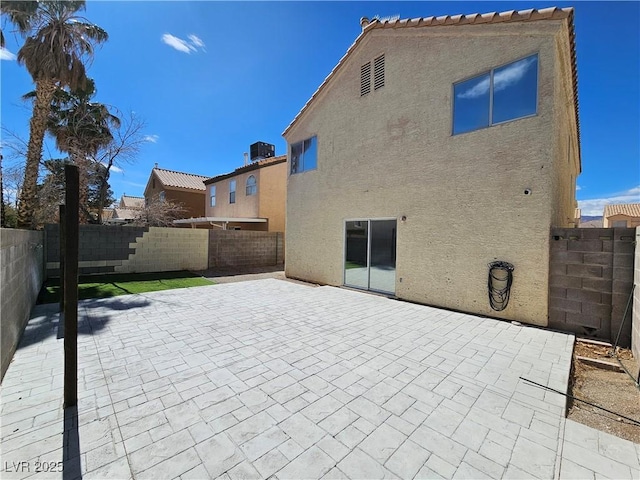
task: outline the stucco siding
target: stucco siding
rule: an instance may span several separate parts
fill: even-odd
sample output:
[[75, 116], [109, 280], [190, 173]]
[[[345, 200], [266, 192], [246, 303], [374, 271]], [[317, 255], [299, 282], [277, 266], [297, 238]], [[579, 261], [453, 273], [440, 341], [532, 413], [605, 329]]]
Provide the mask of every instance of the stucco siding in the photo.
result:
[[[259, 194], [246, 196], [246, 181], [251, 174], [256, 178], [258, 193], [259, 193], [262, 186], [261, 176], [263, 172], [259, 169], [254, 171], [237, 175], [233, 177], [222, 180], [207, 186], [206, 211], [206, 216], [211, 217], [258, 218], [258, 195]], [[230, 181], [236, 180], [236, 188], [235, 203], [230, 203]], [[216, 203], [215, 207], [210, 207], [210, 186], [216, 185]]]
[[268, 219], [268, 230], [271, 232], [285, 232], [285, 215], [286, 195], [287, 173], [287, 163], [281, 163], [275, 165], [260, 169], [260, 181], [258, 186], [259, 208], [258, 215], [259, 217]]
[[[401, 298], [449, 308], [546, 325], [548, 298], [548, 236], [553, 214], [554, 188], [554, 97], [555, 35], [562, 23], [550, 20], [541, 25], [531, 23], [394, 30], [372, 30], [321, 94], [285, 136], [289, 144], [317, 134], [318, 169], [293, 175], [288, 178], [286, 272], [290, 276], [333, 285], [342, 285], [345, 219], [394, 217], [398, 219], [396, 295]], [[452, 137], [452, 84], [532, 54], [539, 53], [538, 115]], [[489, 308], [487, 288], [488, 263], [497, 259], [515, 264], [511, 301], [506, 310], [497, 313]], [[360, 65], [385, 53], [385, 86], [360, 98]]]
[[183, 190], [178, 190], [171, 187], [164, 187], [158, 179], [154, 179], [156, 182], [150, 182], [145, 192], [145, 199], [151, 200], [157, 198], [161, 192], [165, 191], [165, 199], [174, 203], [182, 204], [185, 211], [181, 218], [200, 217], [204, 216], [205, 208], [204, 209], [205, 195], [205, 191], [200, 192]]

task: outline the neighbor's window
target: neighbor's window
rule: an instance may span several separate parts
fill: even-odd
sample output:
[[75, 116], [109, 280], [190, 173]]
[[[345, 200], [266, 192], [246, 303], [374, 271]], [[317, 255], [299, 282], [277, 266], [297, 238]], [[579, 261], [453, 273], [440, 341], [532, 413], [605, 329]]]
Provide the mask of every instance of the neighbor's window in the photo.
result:
[[165, 200], [165, 192], [163, 191], [159, 193], [159, 198], [160, 202], [164, 202]]
[[493, 69], [486, 73], [453, 85], [453, 134], [459, 134], [483, 128], [508, 121], [537, 114], [538, 55], [536, 54], [503, 66]]
[[216, 187], [217, 186], [214, 185], [210, 186], [210, 205], [211, 207], [215, 207], [216, 203]]
[[612, 226], [615, 228], [627, 228], [627, 221], [625, 220], [616, 220], [618, 221], [614, 221]]
[[246, 184], [246, 195], [249, 196], [256, 195], [257, 191], [257, 184], [256, 179], [254, 175], [250, 175], [247, 179]]
[[291, 174], [298, 173], [305, 171], [317, 169], [317, 137], [315, 136], [297, 143], [291, 145]]
[[234, 204], [236, 200], [236, 180], [231, 180], [229, 183], [229, 202], [230, 204]]

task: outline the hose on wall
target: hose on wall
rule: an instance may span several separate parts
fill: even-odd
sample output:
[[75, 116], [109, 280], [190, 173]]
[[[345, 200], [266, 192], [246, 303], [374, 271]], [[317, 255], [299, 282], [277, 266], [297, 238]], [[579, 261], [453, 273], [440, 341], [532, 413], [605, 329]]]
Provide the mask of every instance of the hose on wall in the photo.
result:
[[513, 276], [514, 266], [508, 262], [500, 261], [494, 261], [489, 264], [488, 285], [489, 302], [492, 309], [496, 311], [503, 311], [507, 306], [509, 301], [511, 288], [513, 281]]

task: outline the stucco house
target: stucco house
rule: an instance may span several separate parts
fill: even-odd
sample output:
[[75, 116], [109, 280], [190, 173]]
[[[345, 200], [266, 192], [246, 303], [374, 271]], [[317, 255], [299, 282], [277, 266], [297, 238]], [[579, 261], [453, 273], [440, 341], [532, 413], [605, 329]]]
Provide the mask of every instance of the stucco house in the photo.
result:
[[118, 202], [114, 207], [107, 211], [109, 215], [105, 216], [103, 220], [105, 224], [124, 224], [132, 222], [136, 217], [140, 209], [144, 207], [145, 203], [145, 197], [139, 197], [123, 194]]
[[604, 209], [603, 218], [603, 226], [606, 228], [634, 228], [640, 226], [640, 203], [636, 203], [632, 204], [624, 204], [606, 205]]
[[232, 172], [215, 176], [204, 181], [206, 193], [205, 215], [201, 218], [184, 219], [175, 221], [176, 224], [189, 224], [195, 227], [281, 232], [285, 232], [285, 211], [287, 172], [286, 154], [257, 160], [236, 169]]
[[201, 217], [204, 213], [204, 204], [206, 193], [204, 182], [208, 177], [199, 175], [158, 168], [157, 164], [152, 170], [144, 192], [144, 197], [146, 204], [154, 199], [166, 200], [175, 203], [181, 204], [185, 210], [184, 217]]
[[[381, 292], [412, 301], [478, 314], [544, 325], [548, 324], [549, 228], [576, 226], [575, 180], [581, 170], [577, 94], [577, 77], [572, 8], [539, 10], [381, 21], [361, 19], [362, 32], [283, 133], [288, 145], [286, 276], [323, 284], [340, 285]], [[501, 312], [491, 308], [488, 291], [488, 263], [506, 261], [514, 266], [509, 303]]]

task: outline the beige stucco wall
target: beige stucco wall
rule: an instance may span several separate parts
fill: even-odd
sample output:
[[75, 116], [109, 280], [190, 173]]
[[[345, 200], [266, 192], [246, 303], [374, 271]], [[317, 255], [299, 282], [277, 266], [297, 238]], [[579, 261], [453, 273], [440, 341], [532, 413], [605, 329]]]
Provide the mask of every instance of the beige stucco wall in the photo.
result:
[[285, 232], [285, 217], [287, 174], [287, 163], [285, 162], [260, 169], [260, 183], [258, 188], [259, 202], [259, 217], [268, 219], [268, 231], [273, 232]]
[[634, 217], [626, 215], [618, 214], [603, 218], [603, 227], [606, 228], [613, 227], [616, 221], [627, 221], [627, 228], [634, 228], [640, 226], [640, 217]]
[[208, 231], [199, 229], [187, 229], [160, 227], [149, 227], [151, 228], [135, 241], [129, 244], [129, 248], [135, 248], [135, 253], [129, 254], [128, 260], [123, 260], [120, 265], [115, 265], [115, 272], [123, 273], [160, 272], [169, 271], [192, 270], [205, 270], [208, 265]]
[[631, 337], [632, 351], [636, 362], [640, 362], [640, 227], [636, 227], [635, 257], [634, 268], [634, 293], [632, 311], [632, 326]]
[[[396, 296], [418, 302], [541, 325], [547, 325], [548, 287], [549, 229], [559, 215], [551, 204], [558, 201], [553, 178], [560, 170], [553, 168], [558, 148], [554, 139], [557, 117], [554, 111], [556, 50], [554, 35], [562, 28], [560, 21], [371, 31], [315, 102], [285, 136], [289, 144], [318, 135], [318, 169], [288, 177], [286, 275], [339, 286], [343, 281], [344, 219], [392, 217], [398, 218]], [[538, 115], [452, 137], [452, 84], [537, 52], [539, 56], [539, 96]], [[502, 312], [494, 312], [489, 306], [487, 288], [488, 262], [501, 259], [516, 265], [510, 305]], [[385, 53], [385, 87], [361, 98], [359, 94], [360, 65]], [[532, 189], [532, 195], [524, 195], [524, 189]]]
[[[268, 224], [257, 223], [253, 224], [247, 223], [228, 225], [231, 226], [237, 225], [244, 230], [263, 230], [284, 232], [287, 171], [286, 162], [267, 166], [218, 181], [207, 186], [206, 201], [206, 217], [256, 218], [268, 218]], [[246, 196], [246, 181], [250, 175], [255, 176], [257, 184], [257, 195]], [[229, 187], [230, 181], [236, 179], [236, 204], [229, 204]], [[216, 207], [210, 207], [210, 189], [211, 185], [216, 185]]]

